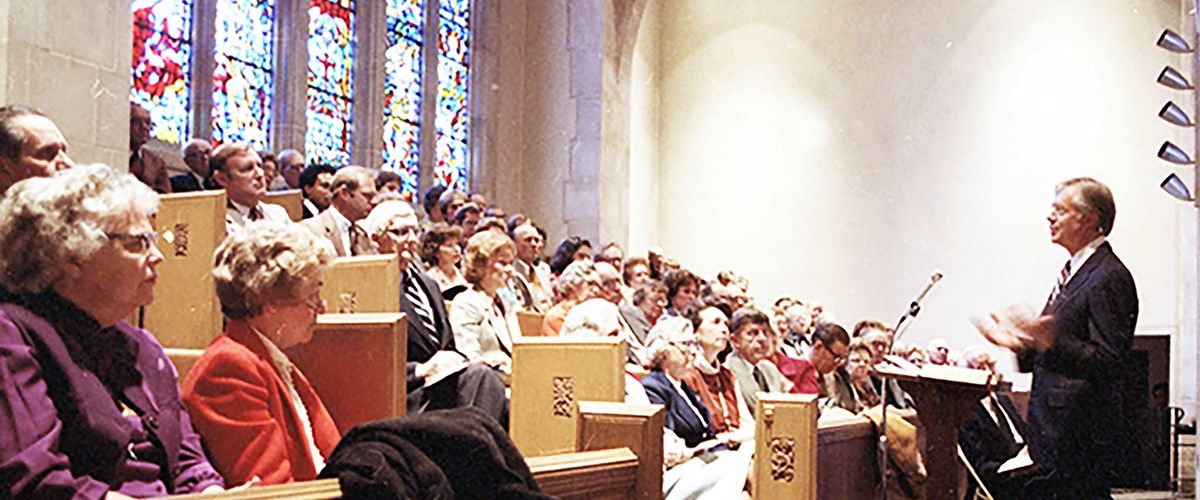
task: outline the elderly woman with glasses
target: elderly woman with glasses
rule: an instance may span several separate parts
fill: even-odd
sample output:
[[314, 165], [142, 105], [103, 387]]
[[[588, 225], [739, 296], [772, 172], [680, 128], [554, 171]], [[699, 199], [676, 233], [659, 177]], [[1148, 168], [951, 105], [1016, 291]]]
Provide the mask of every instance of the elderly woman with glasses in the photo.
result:
[[121, 498], [158, 496], [222, 489], [224, 482], [205, 457], [200, 440], [180, 402], [176, 371], [151, 333], [124, 322], [139, 307], [151, 303], [162, 255], [156, 248], [150, 218], [157, 209], [158, 195], [131, 175], [117, 172], [101, 164], [61, 171], [50, 178], [32, 178], [13, 185], [0, 205], [0, 285], [6, 290], [0, 309], [0, 498]]
[[648, 368], [652, 371], [641, 380], [650, 403], [665, 406], [664, 464], [669, 469], [664, 473], [663, 490], [666, 499], [708, 496], [715, 498], [739, 498], [748, 476], [752, 446], [739, 447], [737, 451], [730, 449], [739, 445], [739, 439], [720, 438], [713, 432], [709, 410], [704, 404], [700, 396], [683, 382], [695, 369], [694, 361], [699, 352], [700, 344], [689, 321], [682, 318], [664, 318], [657, 323], [650, 335], [655, 338], [648, 347]]
[[324, 312], [324, 303], [320, 295], [324, 271], [333, 256], [315, 237], [298, 225], [260, 221], [246, 226], [242, 231], [231, 235], [217, 248], [212, 272], [220, 305], [228, 321], [224, 332], [214, 340], [191, 369], [183, 386], [183, 398], [218, 470], [232, 482], [245, 481], [257, 476], [265, 485], [315, 479], [339, 440], [339, 432], [323, 404], [301, 371], [283, 354], [287, 348], [310, 341], [318, 315]]

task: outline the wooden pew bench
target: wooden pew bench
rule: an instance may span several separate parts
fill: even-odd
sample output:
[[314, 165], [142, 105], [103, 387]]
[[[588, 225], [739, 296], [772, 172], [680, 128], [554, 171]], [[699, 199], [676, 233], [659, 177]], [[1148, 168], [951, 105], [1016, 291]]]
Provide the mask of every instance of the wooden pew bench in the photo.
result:
[[302, 220], [303, 216], [303, 197], [301, 189], [292, 189], [294, 190], [270, 191], [261, 199], [263, 203], [279, 205], [285, 209], [289, 217], [293, 222], [298, 222]]
[[284, 498], [292, 500], [324, 500], [341, 498], [342, 495], [338, 479], [319, 479], [316, 480], [275, 485], [254, 487], [239, 491], [230, 491], [212, 494], [200, 494], [176, 495], [162, 498], [176, 500], [260, 500]]
[[325, 281], [321, 294], [326, 303], [327, 311], [331, 313], [396, 313], [400, 311], [401, 280], [398, 257], [393, 254], [383, 255], [336, 258], [327, 269], [324, 277]]
[[530, 311], [518, 310], [516, 314], [521, 335], [525, 337], [542, 337], [542, 326], [544, 321], [545, 315], [541, 313], [531, 312]]
[[615, 498], [648, 500], [662, 498], [663, 428], [666, 413], [662, 406], [603, 402], [581, 402], [577, 404], [578, 416], [576, 452], [528, 458], [527, 462], [544, 492], [561, 498]]
[[223, 190], [164, 195], [160, 196], [159, 210], [152, 223], [159, 236], [155, 244], [164, 257], [158, 268], [159, 278], [155, 291], [155, 301], [142, 310], [141, 325], [155, 335], [163, 347], [205, 349], [222, 328], [222, 317], [211, 274], [215, 250], [225, 238], [225, 222], [226, 198]]

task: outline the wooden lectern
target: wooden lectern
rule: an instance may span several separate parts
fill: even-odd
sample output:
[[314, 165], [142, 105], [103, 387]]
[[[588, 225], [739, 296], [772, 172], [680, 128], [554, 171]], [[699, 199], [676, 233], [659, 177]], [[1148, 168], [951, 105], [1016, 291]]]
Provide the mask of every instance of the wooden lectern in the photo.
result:
[[925, 446], [923, 457], [927, 473], [925, 498], [936, 499], [963, 498], [963, 493], [960, 489], [957, 430], [965, 421], [974, 405], [987, 395], [990, 388], [999, 382], [1000, 375], [980, 370], [934, 365], [917, 368], [909, 363], [904, 367], [881, 363], [875, 367], [875, 373], [883, 377], [896, 379], [904, 390], [913, 398], [919, 419], [925, 429]]

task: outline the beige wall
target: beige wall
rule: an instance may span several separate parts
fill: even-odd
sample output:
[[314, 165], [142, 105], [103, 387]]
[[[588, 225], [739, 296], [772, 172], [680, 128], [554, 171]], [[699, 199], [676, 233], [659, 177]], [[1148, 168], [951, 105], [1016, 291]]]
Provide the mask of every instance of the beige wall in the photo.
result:
[[128, 0], [52, 0], [38, 1], [0, 0], [0, 99], [0, 103], [27, 105], [43, 111], [58, 125], [68, 142], [70, 155], [78, 162], [92, 163], [102, 162], [120, 169], [128, 168], [128, 144], [131, 19]]
[[941, 335], [960, 348], [980, 342], [967, 320], [971, 315], [1016, 302], [1043, 303], [1067, 254], [1048, 243], [1046, 216], [1054, 183], [1080, 174], [1096, 177], [1114, 188], [1119, 214], [1111, 241], [1136, 278], [1141, 300], [1140, 333], [1194, 331], [1182, 283], [1194, 281], [1193, 254], [1183, 246], [1183, 235], [1195, 229], [1191, 211], [1158, 191], [1158, 183], [1171, 169], [1153, 157], [1159, 142], [1169, 138], [1190, 147], [1187, 135], [1156, 119], [1155, 112], [1172, 93], [1153, 83], [1164, 63], [1182, 63], [1153, 45], [1163, 26], [1186, 30], [1178, 2], [1093, 1], [917, 2], [866, 1], [746, 2], [664, 0], [651, 3], [636, 53], [643, 58], [634, 87], [634, 124], [659, 141], [634, 143], [631, 205], [646, 207], [657, 201], [657, 224], [631, 223], [631, 242], [655, 242], [706, 277], [728, 267], [748, 276], [762, 302], [787, 293], [822, 302], [847, 326], [864, 317], [894, 321], [936, 268], [947, 276], [929, 297], [907, 341], [924, 343]]

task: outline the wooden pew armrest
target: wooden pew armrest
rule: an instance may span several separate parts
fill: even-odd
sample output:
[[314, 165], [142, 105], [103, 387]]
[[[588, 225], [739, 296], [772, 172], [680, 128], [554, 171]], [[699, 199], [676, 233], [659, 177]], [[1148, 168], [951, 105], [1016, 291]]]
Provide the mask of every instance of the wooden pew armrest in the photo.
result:
[[319, 479], [317, 480], [275, 485], [254, 487], [238, 491], [229, 491], [213, 494], [193, 494], [162, 497], [177, 500], [187, 499], [192, 500], [251, 500], [285, 498], [296, 500], [320, 500], [341, 498], [342, 495], [338, 479]]
[[638, 469], [638, 457], [627, 448], [570, 453], [528, 458], [526, 462], [543, 491], [550, 495], [562, 498], [628, 498], [632, 495]]

